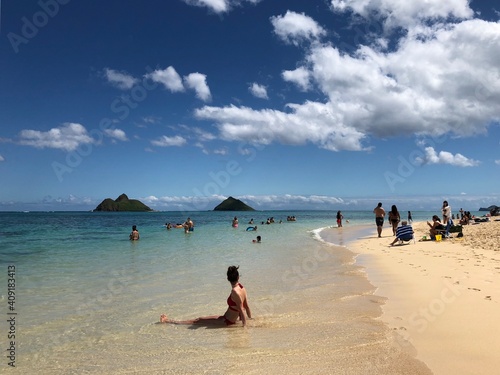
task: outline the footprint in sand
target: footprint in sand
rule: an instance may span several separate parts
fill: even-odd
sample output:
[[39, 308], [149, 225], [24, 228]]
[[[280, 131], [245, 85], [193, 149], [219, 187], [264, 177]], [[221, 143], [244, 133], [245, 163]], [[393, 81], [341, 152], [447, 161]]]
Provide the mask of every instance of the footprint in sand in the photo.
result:
[[480, 289], [476, 288], [468, 288], [469, 290], [480, 291], [482, 291]]
[[492, 300], [491, 296], [486, 296], [485, 298], [486, 300], [490, 300], [491, 301]]

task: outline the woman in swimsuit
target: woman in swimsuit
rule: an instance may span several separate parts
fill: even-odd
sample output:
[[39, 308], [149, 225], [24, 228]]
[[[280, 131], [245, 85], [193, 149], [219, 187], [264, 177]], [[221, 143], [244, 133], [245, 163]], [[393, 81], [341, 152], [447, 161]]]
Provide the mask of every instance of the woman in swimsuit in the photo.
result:
[[396, 231], [398, 226], [398, 224], [400, 221], [400, 215], [397, 209], [396, 205], [392, 205], [391, 210], [389, 213], [389, 219], [392, 225], [393, 231], [393, 235], [396, 235]]
[[234, 325], [240, 318], [244, 327], [246, 324], [246, 314], [250, 320], [251, 318], [251, 311], [248, 302], [246, 290], [239, 282], [239, 274], [238, 270], [239, 266], [229, 266], [227, 273], [227, 278], [233, 288], [227, 300], [228, 308], [223, 316], [209, 316], [196, 318], [196, 319], [181, 321], [170, 320], [164, 313], [160, 317], [160, 323], [183, 324], [197, 325], [214, 326], [221, 326], [221, 327]]

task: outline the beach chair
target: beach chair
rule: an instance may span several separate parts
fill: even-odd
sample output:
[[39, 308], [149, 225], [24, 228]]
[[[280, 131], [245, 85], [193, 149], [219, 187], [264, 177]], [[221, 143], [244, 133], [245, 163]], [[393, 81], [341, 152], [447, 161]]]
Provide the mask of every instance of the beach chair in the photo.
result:
[[407, 244], [411, 243], [412, 240], [414, 244], [415, 243], [416, 243], [415, 237], [413, 234], [410, 239], [410, 237], [408, 237], [398, 238], [398, 244], [401, 245], [405, 244], [406, 242]]

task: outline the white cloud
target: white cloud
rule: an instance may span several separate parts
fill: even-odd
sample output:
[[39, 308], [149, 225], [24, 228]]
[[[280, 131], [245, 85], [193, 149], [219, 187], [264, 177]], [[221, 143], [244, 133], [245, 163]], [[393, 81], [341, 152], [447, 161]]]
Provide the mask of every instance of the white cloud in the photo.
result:
[[422, 158], [416, 158], [416, 161], [422, 164], [445, 164], [460, 167], [471, 167], [480, 165], [479, 161], [467, 158], [461, 154], [458, 153], [454, 155], [452, 153], [445, 151], [436, 152], [433, 147], [425, 147], [425, 156]]
[[[183, 0], [186, 4], [196, 6], [209, 8], [212, 11], [216, 13], [224, 13], [230, 11], [233, 6], [241, 5], [242, 0]], [[263, 0], [247, 0], [245, 1], [252, 4], [256, 4]]]
[[353, 56], [343, 53], [331, 45], [315, 45], [306, 52], [306, 65], [293, 73], [284, 73], [283, 77], [307, 87], [307, 76], [312, 87], [322, 93], [326, 99], [322, 101], [308, 101], [298, 104], [288, 104], [285, 111], [271, 109], [255, 110], [245, 107], [204, 107], [194, 112], [198, 118], [214, 120], [218, 125], [220, 136], [227, 140], [255, 142], [266, 144], [277, 142], [288, 144], [302, 144], [309, 142], [330, 150], [365, 150], [369, 148], [361, 143], [371, 136], [380, 137], [406, 136], [410, 134], [437, 136], [447, 134], [462, 137], [486, 133], [488, 126], [500, 123], [500, 67], [498, 63], [500, 56], [500, 24], [476, 19], [446, 25], [422, 26], [417, 32], [413, 30], [401, 39], [396, 50], [391, 53], [362, 45]]
[[5, 160], [5, 159], [1, 154], [0, 156], [0, 162], [6, 161]]
[[294, 70], [286, 70], [282, 72], [282, 78], [286, 81], [291, 82], [297, 85], [301, 91], [307, 91], [311, 88], [310, 77], [310, 73], [305, 67], [300, 67]]
[[365, 18], [376, 17], [381, 20], [386, 27], [410, 27], [423, 21], [441, 20], [451, 18], [467, 19], [473, 17], [473, 12], [469, 6], [469, 0], [436, 0], [414, 1], [388, 0], [331, 0], [331, 7], [336, 12], [343, 12], [350, 11]]
[[179, 136], [170, 137], [166, 136], [163, 136], [155, 140], [152, 140], [151, 143], [156, 146], [162, 147], [179, 146], [184, 146], [182, 145], [186, 144], [186, 140], [183, 137]]
[[252, 83], [252, 84], [249, 88], [249, 90], [255, 97], [263, 99], [268, 99], [267, 90], [267, 89], [265, 86], [257, 84], [258, 83]]
[[170, 66], [163, 70], [155, 70], [154, 72], [146, 74], [145, 77], [154, 81], [155, 82], [163, 84], [165, 88], [169, 89], [172, 92], [183, 92], [184, 88], [181, 77], [172, 66]]
[[495, 164], [500, 165], [500, 160], [495, 160]]
[[216, 13], [224, 13], [228, 11], [230, 3], [229, 0], [184, 0], [185, 4], [192, 5], [202, 7], [206, 7]]
[[120, 129], [105, 129], [104, 131], [106, 134], [107, 135], [112, 138], [121, 141], [128, 141], [127, 137], [124, 131]]
[[274, 16], [270, 18], [270, 20], [274, 28], [274, 33], [285, 42], [296, 45], [303, 41], [313, 41], [326, 34], [325, 30], [310, 17], [305, 15], [304, 13], [298, 13], [291, 11], [287, 11], [285, 15], [281, 16]]
[[290, 113], [270, 109], [256, 110], [246, 107], [227, 106], [222, 108], [206, 106], [195, 111], [195, 116], [201, 119], [215, 120], [219, 125], [220, 136], [224, 139], [230, 141], [242, 141], [267, 145], [273, 142], [278, 142], [293, 145], [302, 145], [308, 142], [316, 144], [320, 147], [333, 151], [346, 150], [363, 150], [362, 142], [364, 135], [352, 128], [346, 127], [327, 104], [308, 102], [303, 105], [289, 104]]
[[89, 144], [94, 143], [92, 139], [83, 125], [76, 123], [65, 123], [60, 127], [51, 129], [47, 132], [43, 132], [34, 130], [21, 130], [19, 144], [31, 146], [38, 148], [49, 148], [60, 149], [68, 151], [72, 151], [82, 144]]
[[138, 83], [138, 79], [137, 79], [130, 75], [126, 73], [120, 72], [112, 69], [106, 68], [105, 73], [106, 79], [112, 84], [120, 89], [125, 90], [131, 89], [134, 85]]
[[194, 90], [196, 92], [196, 96], [203, 101], [207, 102], [211, 100], [211, 95], [210, 90], [206, 82], [206, 75], [199, 73], [192, 73], [187, 76], [183, 77], [187, 87]]

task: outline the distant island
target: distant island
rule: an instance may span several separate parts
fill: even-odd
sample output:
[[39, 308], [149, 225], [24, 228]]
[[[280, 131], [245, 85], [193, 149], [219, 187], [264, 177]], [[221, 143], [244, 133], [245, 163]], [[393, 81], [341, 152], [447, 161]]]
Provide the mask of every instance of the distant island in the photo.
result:
[[230, 197], [225, 200], [219, 204], [219, 205], [214, 208], [214, 211], [254, 211], [256, 210], [247, 205], [243, 202], [230, 196]]
[[500, 207], [495, 205], [492, 205], [486, 208], [481, 207], [479, 210], [480, 211], [489, 211], [492, 216], [499, 216], [500, 214]]
[[153, 210], [138, 200], [133, 199], [129, 199], [126, 194], [121, 194], [115, 201], [110, 198], [104, 199], [93, 211], [118, 212], [118, 211], [123, 212], [149, 212]]

